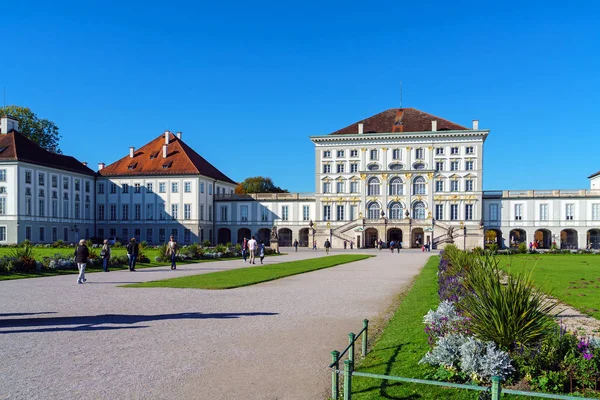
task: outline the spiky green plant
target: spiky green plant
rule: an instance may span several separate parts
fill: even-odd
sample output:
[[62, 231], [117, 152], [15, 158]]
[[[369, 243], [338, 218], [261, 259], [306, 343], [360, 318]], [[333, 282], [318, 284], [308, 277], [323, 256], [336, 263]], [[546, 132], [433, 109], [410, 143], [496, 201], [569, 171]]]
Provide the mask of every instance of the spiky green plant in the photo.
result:
[[557, 304], [546, 299], [543, 292], [534, 288], [531, 271], [514, 275], [509, 275], [506, 279], [506, 284], [502, 284], [503, 276], [498, 266], [499, 261], [490, 254], [480, 258], [474, 266], [468, 269], [465, 283], [468, 294], [463, 301], [463, 305], [466, 316], [471, 319], [470, 329], [481, 340], [494, 342], [501, 348], [508, 351], [512, 350], [515, 345], [525, 345], [537, 342], [544, 338], [553, 328], [551, 315]]

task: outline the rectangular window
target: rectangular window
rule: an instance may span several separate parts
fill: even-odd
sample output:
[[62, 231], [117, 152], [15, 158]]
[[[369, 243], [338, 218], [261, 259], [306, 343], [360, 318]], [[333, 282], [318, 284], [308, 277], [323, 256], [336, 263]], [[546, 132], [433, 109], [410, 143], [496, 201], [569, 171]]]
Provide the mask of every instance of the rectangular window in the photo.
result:
[[358, 150], [354, 149], [352, 150], [350, 150], [350, 157], [357, 157], [358, 155]]
[[213, 194], [213, 185], [209, 183], [208, 186], [208, 194], [211, 195]]
[[200, 193], [204, 193], [204, 183], [202, 183], [204, 182], [200, 183]]
[[491, 221], [498, 221], [498, 205], [496, 204], [490, 204], [489, 207], [489, 217]]
[[261, 221], [268, 221], [269, 209], [266, 207], [262, 207], [261, 210]]
[[[104, 204], [98, 204], [98, 219], [100, 220], [104, 220], [105, 216], [104, 213], [105, 211]], [[55, 206], [56, 202], [54, 200], [53, 203], [53, 215], [55, 211]], [[55, 215], [52, 216], [55, 217]]]
[[444, 190], [444, 181], [436, 181], [435, 184], [435, 191], [438, 192], [443, 192]]
[[323, 173], [330, 173], [331, 171], [331, 165], [327, 164], [323, 164]]
[[125, 183], [123, 183], [122, 186], [122, 193], [125, 194], [129, 193], [129, 184]]
[[344, 157], [345, 153], [343, 150], [338, 150], [337, 153], [337, 158], [341, 158]]
[[184, 229], [184, 243], [190, 243], [191, 241], [191, 230], [189, 229]]
[[444, 171], [444, 162], [436, 162], [435, 165], [435, 170], [438, 171]]
[[378, 150], [374, 149], [370, 151], [370, 160], [378, 160]]
[[69, 232], [68, 228], [64, 228], [63, 231], [63, 241], [67, 242], [69, 239], [69, 235], [68, 231]]
[[90, 183], [89, 181], [85, 181], [85, 192], [88, 193], [90, 192]]
[[184, 219], [186, 220], [190, 220], [191, 218], [191, 204], [184, 204]]
[[116, 220], [117, 218], [117, 208], [116, 204], [110, 204], [109, 209], [110, 214], [109, 217], [110, 220]]
[[323, 193], [331, 193], [331, 183], [329, 182], [323, 182]]
[[128, 220], [129, 218], [129, 205], [127, 204], [123, 204], [122, 207], [122, 219], [124, 220]]
[[592, 220], [596, 220], [594, 221], [600, 220], [600, 204], [592, 204]]
[[146, 231], [146, 240], [148, 243], [152, 243], [153, 241], [153, 232], [152, 228], [147, 228]]
[[204, 240], [204, 230], [202, 227], [200, 230], [200, 242], [203, 242]]
[[450, 211], [450, 220], [458, 220], [458, 205], [456, 204], [451, 204]]
[[158, 207], [159, 219], [159, 220], [163, 220], [167, 219], [167, 214], [165, 208], [166, 207], [165, 203], [159, 203]]
[[178, 193], [178, 183], [176, 182], [172, 182], [172, 186], [171, 191], [173, 193]]
[[392, 152], [392, 159], [395, 160], [401, 160], [401, 150], [399, 149], [393, 149]]
[[141, 184], [137, 183], [135, 183], [134, 186], [134, 193], [141, 193]]
[[465, 207], [465, 220], [472, 220], [473, 218], [473, 205], [471, 204], [466, 204]]
[[32, 229], [29, 225], [28, 227], [27, 225], [25, 235], [26, 240], [32, 241]]
[[121, 240], [126, 241], [127, 241], [131, 238], [129, 238], [129, 233], [127, 228], [123, 228], [122, 231], [121, 236]]
[[208, 210], [208, 220], [211, 221], [212, 221], [213, 216], [212, 209], [212, 205], [209, 205]]
[[248, 221], [248, 207], [247, 205], [243, 205], [240, 207], [240, 211], [241, 221]]
[[63, 217], [65, 218], [69, 218], [69, 202], [67, 201], [63, 201]]
[[159, 238], [159, 243], [161, 243], [165, 242], [165, 229], [163, 228], [159, 228], [159, 235], [158, 240]]
[[457, 180], [454, 180], [450, 181], [450, 190], [451, 192], [455, 192], [459, 190], [459, 182]]
[[330, 158], [331, 156], [331, 151], [327, 150], [326, 150], [324, 151], [323, 152], [323, 158]]
[[351, 182], [350, 183], [350, 192], [353, 193], [358, 193], [358, 182], [354, 181], [353, 181]]
[[109, 187], [109, 191], [111, 194], [115, 194], [117, 191], [117, 185], [115, 183], [111, 182]]
[[344, 173], [345, 165], [343, 164], [337, 164], [337, 173]]
[[465, 180], [465, 191], [470, 192], [474, 191], [473, 190], [473, 180]]
[[310, 217], [310, 209], [308, 205], [304, 205], [303, 208], [303, 221], [308, 221]]
[[330, 205], [326, 205], [324, 206], [323, 207], [323, 220], [327, 221], [331, 220], [331, 207]]
[[104, 183], [98, 183], [98, 194], [104, 194]]
[[228, 207], [226, 206], [221, 206], [220, 209], [220, 220], [223, 221], [227, 221], [228, 219]]
[[153, 193], [153, 183], [147, 183], [146, 186], [147, 190], [145, 191], [148, 193]]
[[344, 219], [344, 206], [342, 205], [338, 205], [337, 208], [337, 220], [339, 221], [343, 221]]
[[474, 154], [474, 148], [473, 146], [470, 146], [466, 147], [466, 154]]
[[74, 182], [75, 191], [80, 191], [80, 180], [78, 179], [77, 178]]
[[54, 175], [51, 178], [52, 183], [52, 187], [55, 188], [59, 187], [58, 186], [58, 176]]
[[152, 204], [147, 204], [146, 207], [146, 219], [149, 220], [153, 220], [154, 214], [154, 205]]
[[282, 220], [284, 221], [288, 221], [289, 219], [289, 207], [287, 206], [282, 206], [281, 212]]
[[443, 208], [443, 204], [436, 204], [435, 209], [435, 216], [436, 220], [443, 220], [444, 218]]
[[159, 182], [159, 193], [166, 193], [166, 183], [164, 182]]
[[85, 205], [85, 219], [91, 219], [90, 209], [90, 205], [91, 204], [87, 203]]
[[40, 242], [46, 241], [45, 240], [45, 229], [44, 227], [40, 227], [39, 230], [39, 238]]
[[38, 176], [38, 185], [40, 186], [44, 186], [44, 175], [43, 173], [39, 173]]
[[29, 215], [28, 216], [32, 215], [32, 202], [31, 198], [26, 198], [25, 201], [25, 215]]
[[0, 228], [0, 241], [5, 242], [7, 240], [6, 231], [6, 227], [2, 226]]
[[178, 219], [178, 204], [172, 204], [171, 207], [171, 218], [174, 219]]
[[416, 150], [415, 148], [415, 153], [416, 159], [423, 159], [424, 157], [424, 149], [422, 148], [417, 148]]
[[522, 220], [522, 204], [515, 204], [514, 206], [515, 220]]
[[134, 219], [137, 220], [141, 220], [141, 204], [134, 204]]
[[451, 155], [454, 155], [459, 154], [459, 148], [457, 147], [451, 147]]
[[25, 171], [25, 183], [29, 183], [28, 184], [32, 183], [32, 175], [31, 171]]
[[76, 202], [74, 206], [74, 218], [78, 219], [79, 217], [80, 219], [80, 203]]
[[204, 221], [204, 204], [201, 204], [200, 207], [200, 220]]
[[574, 204], [566, 204], [566, 220], [573, 220], [574, 212]]
[[474, 168], [474, 162], [472, 161], [466, 161], [465, 165], [465, 169], [468, 170], [473, 170]]
[[184, 192], [187, 193], [191, 193], [192, 189], [191, 191], [191, 182], [187, 181], [185, 182], [184, 183]]
[[338, 182], [336, 183], [337, 189], [337, 193], [344, 193], [344, 182]]
[[351, 173], [355, 173], [358, 172], [358, 164], [354, 163], [352, 164], [350, 164], [350, 171]]
[[444, 153], [444, 148], [440, 147], [439, 147], [435, 149], [435, 154], [438, 155], [443, 155]]
[[54, 242], [56, 242], [58, 239], [58, 229], [55, 227], [53, 227], [51, 232], [52, 238], [51, 240]]
[[0, 169], [0, 182], [6, 182], [6, 169]]
[[450, 170], [453, 171], [457, 171], [459, 168], [459, 161], [451, 161], [451, 166]]
[[0, 197], [0, 215], [5, 215], [7, 214], [6, 205], [6, 198], [4, 197]]
[[548, 220], [548, 204], [540, 204], [540, 219], [541, 221], [545, 221]]
[[69, 178], [65, 177], [64, 179], [63, 177], [63, 189], [69, 189]]
[[356, 215], [356, 205], [351, 205], [350, 208], [349, 220], [353, 221], [355, 219]]

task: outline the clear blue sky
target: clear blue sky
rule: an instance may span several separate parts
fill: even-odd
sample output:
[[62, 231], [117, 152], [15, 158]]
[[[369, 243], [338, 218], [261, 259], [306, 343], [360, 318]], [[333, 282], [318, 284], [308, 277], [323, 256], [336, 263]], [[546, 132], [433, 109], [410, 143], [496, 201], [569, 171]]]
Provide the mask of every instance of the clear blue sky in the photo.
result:
[[291, 191], [314, 191], [314, 150], [308, 136], [328, 133], [386, 109], [399, 106], [399, 81], [403, 81], [405, 107], [414, 107], [469, 127], [472, 119], [480, 119], [480, 127], [492, 129], [485, 148], [484, 189], [568, 189], [589, 187], [586, 177], [600, 169], [600, 28], [600, 7], [597, 1], [558, 1], [475, 2], [356, 2], [216, 2], [79, 2], [15, 1], [2, 6], [3, 54], [0, 63], [0, 86], [6, 86], [7, 103], [28, 106], [41, 117], [53, 120], [60, 127], [62, 151], [94, 166], [99, 162], [110, 163], [127, 154], [129, 145], [138, 148], [165, 130], [182, 131], [184, 140], [232, 179], [240, 181], [249, 176], [264, 175]]

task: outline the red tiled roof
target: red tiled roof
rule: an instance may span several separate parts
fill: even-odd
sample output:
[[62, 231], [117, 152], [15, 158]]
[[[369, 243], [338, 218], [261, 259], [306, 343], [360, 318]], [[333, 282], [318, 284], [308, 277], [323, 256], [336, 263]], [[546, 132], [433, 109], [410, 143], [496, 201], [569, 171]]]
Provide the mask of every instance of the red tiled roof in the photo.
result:
[[437, 130], [468, 130], [468, 128], [413, 108], [392, 108], [375, 115], [352, 124], [330, 134], [358, 134], [358, 124], [363, 122], [363, 133], [391, 133], [414, 132], [420, 132], [431, 131], [432, 127], [432, 121], [437, 121]]
[[163, 159], [163, 146], [165, 143], [165, 134], [161, 135], [134, 152], [134, 157], [132, 158], [128, 155], [100, 170], [99, 173], [102, 176], [127, 176], [150, 175], [202, 175], [225, 182], [235, 184], [235, 182], [229, 178], [207, 161], [181, 140], [176, 137], [173, 133], [169, 133], [169, 141], [167, 153], [167, 157]]
[[46, 150], [17, 131], [13, 130], [6, 134], [0, 134], [0, 149], [4, 149], [0, 153], [0, 161], [21, 161], [43, 166], [74, 172], [94, 176], [95, 172], [73, 157], [54, 153]]

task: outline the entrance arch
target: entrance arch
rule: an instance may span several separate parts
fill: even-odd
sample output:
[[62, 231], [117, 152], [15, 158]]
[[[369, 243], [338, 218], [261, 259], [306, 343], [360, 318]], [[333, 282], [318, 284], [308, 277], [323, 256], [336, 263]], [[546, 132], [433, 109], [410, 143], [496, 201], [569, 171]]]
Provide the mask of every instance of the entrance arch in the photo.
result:
[[401, 229], [396, 228], [392, 228], [388, 230], [387, 235], [387, 241], [388, 243], [392, 241], [397, 242], [395, 243], [404, 241], [403, 240], [403, 233]]
[[278, 240], [279, 246], [284, 247], [288, 247], [292, 246], [292, 232], [290, 229], [286, 228], [282, 228], [278, 230]]
[[373, 228], [369, 228], [364, 231], [364, 238], [365, 242], [364, 247], [376, 247], [378, 240], [379, 240], [378, 233], [377, 229]]
[[578, 249], [578, 235], [576, 230], [572, 229], [565, 229], [560, 232], [561, 249]]
[[502, 243], [502, 233], [500, 230], [496, 229], [490, 229], [485, 232], [485, 242], [486, 246], [496, 243], [499, 249], [503, 248]]
[[412, 232], [411, 248], [412, 247], [421, 247], [424, 243], [424, 232], [422, 228], [414, 228]]
[[298, 239], [300, 248], [301, 247], [308, 247], [309, 243], [309, 229], [307, 228], [301, 228], [299, 232], [299, 239]]
[[266, 247], [270, 245], [270, 238], [271, 230], [266, 228], [263, 228], [258, 231], [258, 239], [257, 237], [258, 242], [263, 241]]
[[521, 229], [514, 229], [510, 231], [509, 236], [510, 242], [510, 246], [517, 246], [522, 243], [526, 243], [527, 239], [527, 236], [525, 231]]
[[588, 249], [600, 249], [600, 229], [589, 229], [587, 233], [587, 243]]
[[250, 229], [246, 228], [240, 228], [238, 231], [237, 239], [237, 243], [243, 243], [243, 239], [245, 238], [249, 241], [251, 237], [251, 233]]
[[231, 233], [230, 229], [226, 228], [220, 228], [218, 231], [218, 241], [217, 239], [218, 244], [225, 244], [231, 242]]
[[549, 249], [551, 245], [551, 240], [552, 236], [550, 231], [546, 229], [540, 229], [535, 231], [534, 238], [538, 245], [538, 248], [543, 249]]

